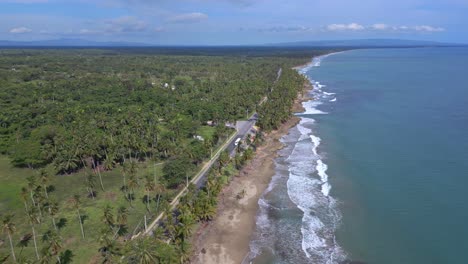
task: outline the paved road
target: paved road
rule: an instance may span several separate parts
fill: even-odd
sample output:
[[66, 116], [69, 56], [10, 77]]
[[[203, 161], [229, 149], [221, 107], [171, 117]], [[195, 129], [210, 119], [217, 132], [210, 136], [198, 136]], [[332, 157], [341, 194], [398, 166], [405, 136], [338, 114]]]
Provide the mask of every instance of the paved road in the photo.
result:
[[[238, 126], [238, 130], [229, 138], [213, 156], [202, 168], [193, 178], [190, 182], [191, 183], [197, 186], [197, 188], [201, 188], [204, 184], [206, 180], [207, 174], [209, 170], [217, 160], [221, 152], [227, 149], [230, 153], [234, 152], [235, 148], [235, 143], [234, 143], [237, 138], [245, 138], [248, 133], [252, 128], [254, 126], [257, 119], [257, 115], [255, 112], [249, 119], [249, 120], [241, 122]], [[150, 234], [152, 230], [156, 227], [164, 215], [163, 212], [155, 218], [145, 231], [139, 233], [133, 236], [132, 239], [141, 235], [146, 235]], [[173, 200], [170, 205], [172, 211], [176, 207], [179, 202], [180, 197], [188, 190], [185, 186]]]
[[[222, 148], [222, 151], [218, 151], [220, 153], [225, 150], [227, 150], [232, 158], [236, 153], [236, 147], [235, 142], [238, 138], [245, 139], [245, 138], [251, 130], [255, 124], [258, 118], [258, 114], [254, 113], [247, 121], [237, 121], [237, 130], [233, 137], [227, 142], [226, 147]], [[207, 171], [206, 169], [194, 183], [197, 187], [199, 189], [203, 187], [206, 181], [208, 169]], [[212, 158], [213, 161], [212, 164], [216, 161], [218, 156]]]
[[[206, 180], [207, 174], [209, 170], [217, 160], [221, 152], [227, 149], [232, 158], [235, 154], [235, 148], [236, 150], [235, 140], [238, 138], [244, 139], [255, 124], [258, 119], [258, 115], [255, 111], [247, 121], [238, 121], [236, 125], [237, 130], [221, 147], [213, 156], [192, 179], [190, 182], [191, 183], [197, 186], [197, 188], [201, 188], [204, 184]], [[149, 225], [147, 229], [133, 236], [132, 239], [137, 237], [141, 235], [146, 235], [151, 234], [152, 230], [157, 226], [159, 222], [163, 217], [164, 213], [159, 214], [154, 221]], [[180, 197], [184, 195], [187, 190], [185, 186], [173, 200], [170, 205], [172, 211], [176, 207], [179, 202]], [[281, 67], [277, 74], [277, 78], [275, 82], [280, 78], [282, 71]], [[264, 103], [267, 99], [267, 95], [265, 98], [261, 100], [260, 105]], [[270, 91], [271, 93], [272, 87]]]
[[235, 151], [237, 146], [235, 145], [235, 141], [237, 138], [241, 138], [241, 140], [245, 139], [245, 138], [251, 129], [255, 126], [256, 122], [258, 119], [258, 115], [259, 114], [255, 113], [246, 121], [238, 121], [237, 124], [237, 134], [235, 139], [229, 145], [227, 149], [230, 154], [231, 157], [235, 156]]

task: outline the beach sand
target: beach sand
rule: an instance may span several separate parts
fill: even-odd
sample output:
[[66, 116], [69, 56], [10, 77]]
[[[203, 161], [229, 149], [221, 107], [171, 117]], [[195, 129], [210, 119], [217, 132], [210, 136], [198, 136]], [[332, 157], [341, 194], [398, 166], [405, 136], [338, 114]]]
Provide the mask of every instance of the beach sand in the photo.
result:
[[[277, 130], [266, 135], [264, 144], [258, 148], [255, 157], [234, 177], [227, 187], [221, 193], [217, 211], [217, 215], [213, 221], [203, 224], [193, 237], [194, 252], [191, 263], [208, 264], [236, 264], [241, 263], [249, 252], [249, 244], [251, 237], [256, 225], [256, 216], [258, 208], [258, 201], [263, 192], [268, 186], [275, 171], [275, 165], [274, 160], [278, 152], [284, 145], [278, 140], [301, 120], [295, 116], [293, 116]], [[312, 88], [309, 82], [305, 82], [303, 92], [298, 97], [293, 107], [293, 112], [303, 112], [302, 102], [310, 99], [307, 94]], [[239, 200], [235, 196], [245, 190], [245, 194], [243, 198]]]

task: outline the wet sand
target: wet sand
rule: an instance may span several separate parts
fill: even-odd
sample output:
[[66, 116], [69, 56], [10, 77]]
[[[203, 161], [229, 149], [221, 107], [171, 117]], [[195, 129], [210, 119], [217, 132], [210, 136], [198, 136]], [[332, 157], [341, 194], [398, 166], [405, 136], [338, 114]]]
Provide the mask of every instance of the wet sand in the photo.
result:
[[[277, 155], [277, 151], [281, 149], [284, 145], [278, 140], [283, 136], [287, 134], [290, 128], [294, 127], [300, 120], [297, 116], [293, 116], [277, 130], [269, 133], [265, 137], [265, 141], [263, 145], [258, 148], [255, 156], [232, 180], [221, 193], [217, 213], [217, 215], [214, 220], [203, 225], [197, 231], [193, 238], [194, 254], [190, 263], [209, 264], [234, 264], [241, 263], [247, 255], [249, 251], [249, 243], [256, 224], [256, 216], [258, 208], [258, 201], [260, 197], [269, 184], [275, 172], [275, 165], [274, 160]], [[309, 100], [308, 93], [312, 88], [309, 82], [305, 82], [304, 89], [296, 101], [292, 109], [295, 112], [303, 112], [302, 102]], [[235, 196], [245, 190], [245, 196], [241, 199], [237, 199]]]

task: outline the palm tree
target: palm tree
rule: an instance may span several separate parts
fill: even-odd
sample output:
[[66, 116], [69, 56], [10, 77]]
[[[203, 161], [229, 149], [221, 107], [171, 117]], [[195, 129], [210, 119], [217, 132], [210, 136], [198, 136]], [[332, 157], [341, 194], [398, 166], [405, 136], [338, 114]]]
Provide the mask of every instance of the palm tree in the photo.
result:
[[123, 183], [123, 188], [126, 199], [130, 198], [128, 196], [128, 194], [127, 189], [129, 188], [126, 181], [126, 176], [129, 175], [131, 176], [135, 174], [136, 172], [136, 163], [131, 160], [131, 155], [130, 158], [128, 162], [124, 162], [123, 165], [122, 169]]
[[145, 199], [145, 203], [147, 211], [148, 212], [150, 212], [149, 208], [150, 198], [150, 192], [154, 191], [155, 189], [155, 184], [153, 180], [154, 179], [151, 179], [150, 175], [147, 175], [145, 178], [145, 188], [146, 194]]
[[27, 187], [29, 191], [31, 200], [33, 205], [36, 206], [36, 203], [34, 197], [34, 190], [36, 190], [37, 184], [36, 178], [32, 176], [31, 176], [27, 178], [28, 183]]
[[191, 232], [191, 227], [194, 223], [195, 222], [193, 218], [193, 216], [190, 210], [187, 206], [182, 206], [180, 209], [180, 214], [178, 217], [179, 222], [177, 226], [176, 227], [176, 233], [178, 237], [181, 241], [184, 241], [190, 236]]
[[157, 249], [155, 241], [149, 237], [144, 236], [133, 241], [128, 243], [126, 256], [129, 262], [134, 263], [145, 264], [149, 264], [158, 263], [157, 257]]
[[84, 240], [85, 236], [84, 229], [83, 225], [82, 218], [80, 211], [81, 207], [81, 203], [80, 196], [76, 194], [69, 200], [69, 202], [74, 210], [75, 209], [77, 212], [78, 217], [81, 230], [82, 237]]
[[94, 174], [88, 172], [87, 171], [85, 176], [86, 178], [85, 180], [86, 188], [90, 196], [94, 199], [95, 197], [95, 193], [94, 189], [96, 184], [96, 178]]
[[12, 236], [16, 231], [16, 227], [14, 223], [12, 222], [13, 216], [14, 215], [5, 215], [2, 220], [2, 233], [6, 234], [8, 236], [10, 244], [10, 246], [12, 257], [15, 263], [16, 263], [16, 258], [13, 245]]
[[189, 260], [191, 252], [191, 246], [189, 242], [184, 240], [185, 241], [181, 241], [178, 246], [179, 248], [180, 263], [185, 263]]
[[28, 201], [29, 197], [27, 196], [29, 196], [29, 192], [27, 188], [25, 187], [23, 187], [21, 188], [20, 197], [24, 204], [26, 212], [29, 211]]
[[40, 178], [39, 176], [40, 183], [44, 191], [45, 197], [48, 198], [48, 189], [50, 180], [49, 175], [45, 169], [41, 169], [39, 173]]
[[33, 236], [33, 235], [28, 233], [28, 234], [23, 235], [20, 239], [19, 243], [16, 246], [21, 248], [18, 259], [16, 260], [20, 263], [28, 263], [29, 261], [22, 256], [22, 251], [23, 253], [24, 248], [28, 247], [30, 241], [32, 240]]
[[46, 255], [53, 256], [57, 258], [58, 263], [61, 263], [60, 254], [61, 251], [63, 247], [61, 237], [56, 232], [52, 231], [47, 231], [43, 236], [42, 240], [45, 242], [49, 242], [45, 248], [47, 251]]
[[37, 247], [36, 234], [35, 229], [35, 225], [40, 223], [40, 219], [36, 208], [32, 206], [31, 210], [28, 211], [28, 216], [30, 224], [32, 229], [33, 239], [35, 250], [36, 256], [38, 261], [40, 259]]
[[114, 263], [113, 259], [115, 255], [120, 255], [120, 250], [118, 245], [116, 241], [110, 237], [110, 232], [109, 228], [103, 228], [100, 233], [98, 239], [98, 241], [100, 245], [99, 252], [100, 252], [103, 259], [102, 263], [105, 264], [110, 264]]
[[57, 214], [59, 210], [59, 206], [58, 202], [52, 201], [54, 200], [49, 200], [49, 201], [45, 203], [44, 207], [46, 208], [48, 213], [52, 220], [53, 225], [55, 230], [57, 230], [57, 226], [55, 221], [55, 217]]
[[139, 186], [138, 179], [133, 173], [129, 178], [128, 181], [128, 188], [130, 189], [131, 193], [127, 195], [129, 196], [127, 197], [129, 201], [131, 206], [133, 207], [132, 201], [134, 198], [134, 190]]
[[114, 222], [114, 217], [112, 213], [112, 209], [113, 209], [110, 205], [106, 205], [104, 209], [102, 218], [103, 223], [107, 224], [110, 230], [111, 229], [113, 228], [115, 223]]
[[100, 183], [101, 190], [104, 191], [104, 187], [101, 173], [97, 163], [95, 159], [93, 158], [94, 171], [98, 174]]
[[230, 159], [229, 154], [227, 150], [224, 151], [220, 153], [218, 161], [220, 166], [219, 167], [219, 172], [226, 166]]
[[42, 219], [42, 216], [43, 202], [44, 204], [47, 198], [45, 197], [43, 189], [41, 185], [37, 185], [34, 191], [32, 192], [34, 193], [33, 195], [35, 202], [35, 204], [38, 210], [40, 216]]
[[155, 197], [156, 203], [156, 212], [160, 211], [159, 210], [160, 201], [161, 197], [161, 193], [164, 191], [164, 187], [155, 176], [154, 183], [154, 191], [157, 192], [157, 197]]
[[116, 221], [118, 225], [118, 229], [116, 233], [117, 234], [119, 234], [121, 230], [121, 228], [125, 226], [127, 224], [128, 218], [128, 209], [123, 206], [122, 206], [118, 208], [116, 217]]

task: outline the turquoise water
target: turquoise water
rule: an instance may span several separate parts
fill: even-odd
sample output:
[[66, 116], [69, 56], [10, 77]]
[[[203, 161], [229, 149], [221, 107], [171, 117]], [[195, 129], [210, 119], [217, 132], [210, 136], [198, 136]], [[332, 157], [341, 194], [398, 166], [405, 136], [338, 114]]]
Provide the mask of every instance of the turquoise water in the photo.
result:
[[349, 51], [317, 59], [303, 71], [317, 87], [312, 93], [316, 100], [304, 104], [306, 112], [299, 115], [302, 122], [283, 138], [285, 146], [276, 160], [276, 173], [268, 189], [261, 198], [256, 228], [248, 261], [255, 263], [345, 263], [351, 261], [384, 264], [468, 263], [468, 191], [468, 110], [468, 48], [422, 48], [418, 49], [385, 49]]
[[342, 217], [341, 225], [336, 234], [338, 242], [346, 251], [351, 259], [372, 263], [468, 263], [468, 194], [466, 190], [468, 183], [468, 48], [426, 48], [424, 49], [362, 50], [341, 53], [324, 59], [320, 67], [312, 68], [307, 74], [327, 87], [323, 89], [335, 93], [337, 100], [332, 104], [324, 104], [321, 109], [330, 114], [314, 117], [317, 121], [316, 132], [322, 139], [322, 148], [326, 154], [333, 196], [339, 200]]

